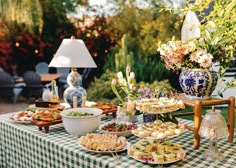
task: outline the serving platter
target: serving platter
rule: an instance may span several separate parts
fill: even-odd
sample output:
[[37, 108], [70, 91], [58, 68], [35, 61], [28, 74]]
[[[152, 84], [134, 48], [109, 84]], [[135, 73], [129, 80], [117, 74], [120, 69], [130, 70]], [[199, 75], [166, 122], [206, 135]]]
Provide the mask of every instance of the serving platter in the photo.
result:
[[91, 107], [98, 108], [102, 110], [103, 110], [103, 114], [107, 114], [112, 113], [112, 114], [114, 118], [116, 116], [117, 108], [114, 104], [105, 102], [96, 102], [92, 103], [89, 103], [91, 104], [86, 103], [86, 107]]
[[[135, 128], [136, 128], [136, 125], [133, 123], [129, 122], [125, 122], [119, 121], [121, 122], [114, 121], [110, 121], [108, 122], [107, 122], [103, 124], [102, 123], [99, 127], [99, 129], [102, 133], [109, 134], [117, 134], [115, 135], [120, 136], [129, 137], [131, 135], [131, 131]], [[114, 128], [118, 127], [117, 126], [117, 125], [121, 125], [124, 124], [128, 127], [132, 129], [127, 129], [124, 131], [118, 130], [120, 131], [113, 131], [103, 130], [103, 127], [105, 127], [109, 125], [109, 124], [113, 124], [114, 122], [115, 124]]]
[[36, 107], [36, 105], [35, 104], [31, 104], [30, 106], [29, 104], [29, 108], [32, 108], [40, 110], [62, 110], [66, 107], [62, 105], [61, 105], [57, 107]]
[[130, 157], [134, 159], [143, 163], [154, 164], [152, 165], [159, 164], [169, 164], [174, 163], [179, 161], [184, 160], [184, 159], [186, 155], [186, 151], [182, 150], [183, 154], [182, 158], [179, 158], [175, 160], [162, 162], [155, 162], [152, 158], [146, 159], [138, 159], [132, 156], [128, 155]]
[[10, 117], [11, 121], [21, 124], [31, 124], [32, 118], [32, 114], [33, 116], [34, 112], [29, 110], [30, 111], [25, 110], [27, 111], [20, 111], [15, 113]]
[[39, 130], [43, 130], [44, 127], [45, 133], [48, 133], [49, 131], [49, 126], [57, 124], [62, 123], [62, 119], [59, 120], [49, 121], [44, 121], [32, 120], [31, 123], [37, 126], [38, 126]]
[[[166, 138], [163, 138], [163, 139], [161, 138], [150, 137], [150, 136], [149, 137], [142, 137], [142, 136], [138, 136], [138, 135], [133, 134], [135, 136], [139, 138], [144, 138], [149, 140], [159, 140], [159, 141], [163, 141], [170, 138], [176, 137], [179, 136], [179, 135], [167, 136]], [[181, 134], [180, 135], [181, 135]]]
[[158, 139], [156, 140], [161, 140], [178, 136], [184, 133], [184, 125], [180, 123], [176, 124], [171, 122], [163, 122], [160, 120], [156, 120], [156, 121], [138, 125], [137, 128], [131, 131], [134, 135], [140, 138], [152, 139], [153, 140]]
[[80, 144], [80, 140], [79, 138], [78, 145], [79, 147], [84, 150], [90, 152], [98, 153], [102, 154], [106, 154], [116, 152], [116, 153], [121, 152], [122, 152], [128, 149], [131, 145], [127, 140], [126, 145], [127, 146], [123, 146], [125, 147], [119, 150], [111, 151], [101, 151], [93, 150], [89, 149], [84, 146]]

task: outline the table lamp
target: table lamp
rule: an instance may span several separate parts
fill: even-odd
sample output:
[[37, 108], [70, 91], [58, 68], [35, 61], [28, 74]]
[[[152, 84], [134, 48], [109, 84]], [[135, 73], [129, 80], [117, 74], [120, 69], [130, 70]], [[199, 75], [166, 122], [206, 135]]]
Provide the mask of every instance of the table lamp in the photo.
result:
[[82, 98], [87, 96], [87, 93], [85, 89], [81, 86], [82, 84], [82, 78], [78, 72], [77, 73], [77, 68], [96, 68], [97, 66], [94, 61], [83, 41], [83, 40], [79, 39], [75, 39], [74, 35], [73, 37], [72, 35], [71, 39], [63, 39], [63, 40], [54, 56], [49, 65], [49, 67], [52, 67], [71, 68], [71, 72], [70, 73], [67, 77], [67, 82], [69, 86], [64, 92], [63, 96], [66, 103], [70, 104], [71, 107], [73, 107], [73, 97], [76, 96], [77, 98], [77, 106], [80, 107], [82, 103]]
[[208, 138], [209, 140], [209, 145], [208, 149], [204, 152], [203, 157], [204, 159], [211, 160], [213, 161], [218, 160], [222, 161], [224, 158], [223, 154], [218, 151], [217, 144], [217, 139], [225, 138], [228, 137], [229, 133], [228, 132], [228, 128], [226, 122], [224, 118], [220, 113], [222, 111], [218, 110], [215, 110], [215, 108], [213, 105], [212, 110], [208, 110], [201, 123], [199, 131], [199, 135], [202, 137]]

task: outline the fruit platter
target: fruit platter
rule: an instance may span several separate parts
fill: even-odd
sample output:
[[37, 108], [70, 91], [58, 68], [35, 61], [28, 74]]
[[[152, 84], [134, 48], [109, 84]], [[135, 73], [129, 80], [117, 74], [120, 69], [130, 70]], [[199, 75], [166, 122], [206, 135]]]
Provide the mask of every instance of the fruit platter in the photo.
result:
[[136, 127], [137, 126], [133, 123], [129, 122], [122, 122], [110, 121], [112, 122], [107, 122], [101, 125], [99, 128], [103, 133], [108, 134], [116, 134], [118, 136], [122, 136], [127, 137], [131, 135], [131, 131], [135, 129]]

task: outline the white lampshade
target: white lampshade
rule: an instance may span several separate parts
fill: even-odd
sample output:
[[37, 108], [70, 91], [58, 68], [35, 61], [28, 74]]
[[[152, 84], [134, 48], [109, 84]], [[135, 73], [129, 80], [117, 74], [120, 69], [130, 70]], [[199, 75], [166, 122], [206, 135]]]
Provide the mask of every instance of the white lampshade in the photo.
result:
[[71, 38], [72, 39], [64, 39], [61, 44], [52, 60], [51, 61], [49, 65], [49, 67], [65, 67], [84, 68], [96, 68], [97, 66], [94, 61], [88, 50], [83, 41], [84, 40]]
[[188, 11], [184, 21], [183, 24], [181, 31], [181, 40], [185, 41], [186, 40], [193, 39], [191, 38], [196, 38], [200, 37], [200, 32], [201, 34], [200, 28], [200, 24], [199, 20], [197, 16], [194, 12], [190, 11]]

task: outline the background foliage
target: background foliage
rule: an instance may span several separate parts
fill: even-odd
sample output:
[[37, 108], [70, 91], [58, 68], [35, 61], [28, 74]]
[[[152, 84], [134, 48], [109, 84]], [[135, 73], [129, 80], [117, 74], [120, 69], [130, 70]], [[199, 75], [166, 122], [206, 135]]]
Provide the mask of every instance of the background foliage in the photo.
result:
[[[17, 72], [19, 76], [26, 70], [34, 70], [34, 66], [40, 61], [44, 61], [49, 63], [61, 42], [63, 38], [69, 38], [73, 35], [84, 40], [84, 41], [99, 68], [90, 70], [88, 77], [84, 82], [85, 86], [89, 88], [88, 92], [96, 99], [96, 94], [100, 99], [104, 94], [104, 98], [111, 99], [115, 97], [110, 89], [110, 79], [116, 71], [124, 70], [128, 63], [135, 74], [138, 82], [142, 81], [151, 83], [170, 78], [171, 85], [175, 86], [177, 77], [165, 69], [156, 50], [157, 46], [159, 40], [165, 41], [174, 36], [179, 39], [182, 20], [181, 16], [175, 15], [171, 15], [167, 12], [159, 12], [160, 5], [163, 5], [163, 1], [153, 0], [148, 3], [145, 7], [139, 5], [133, 0], [126, 1], [122, 0], [118, 1], [111, 1], [115, 4], [112, 15], [105, 15], [103, 10], [89, 6], [86, 0], [35, 0], [31, 2], [20, 0], [16, 3], [10, 0], [0, 0], [0, 4], [1, 14], [6, 16], [10, 11], [5, 8], [15, 6], [19, 13], [12, 13], [17, 16], [26, 10], [33, 16], [26, 16], [13, 24], [10, 18], [5, 17], [1, 17], [0, 22], [0, 65], [5, 70], [13, 74], [13, 69], [17, 64]], [[72, 18], [67, 15], [74, 11], [78, 5], [82, 5], [88, 12], [79, 18]], [[19, 21], [25, 19], [25, 23]], [[169, 0], [164, 2], [170, 4]], [[17, 5], [18, 3], [20, 8], [18, 10]], [[25, 4], [25, 8], [21, 6]], [[34, 24], [30, 24], [33, 20]]]

